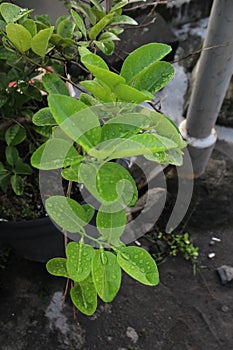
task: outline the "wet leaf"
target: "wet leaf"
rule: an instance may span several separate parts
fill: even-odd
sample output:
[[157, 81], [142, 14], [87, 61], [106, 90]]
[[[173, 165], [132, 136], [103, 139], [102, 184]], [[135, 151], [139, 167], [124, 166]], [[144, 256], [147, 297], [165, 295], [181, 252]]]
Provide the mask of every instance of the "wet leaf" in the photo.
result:
[[51, 274], [55, 276], [59, 276], [69, 278], [68, 271], [67, 273], [66, 262], [67, 260], [64, 258], [55, 258], [51, 259], [47, 262], [46, 267], [47, 271]]
[[151, 285], [151, 286], [159, 284], [159, 276], [157, 267], [155, 261], [147, 251], [139, 247], [129, 246], [127, 247], [122, 247], [117, 255], [117, 260], [122, 269], [133, 278], [145, 285]]
[[82, 228], [86, 225], [87, 218], [86, 213], [82, 206], [74, 200], [63, 196], [52, 196], [46, 200], [45, 204], [46, 210], [48, 214], [55, 222], [57, 224], [65, 230], [72, 233], [79, 233]]
[[31, 163], [35, 168], [43, 170], [48, 170], [57, 169], [68, 166], [72, 164], [79, 163], [84, 158], [79, 155], [77, 151], [71, 143], [63, 139], [55, 138], [49, 140], [38, 148], [33, 154], [31, 158]]
[[32, 120], [35, 125], [40, 126], [47, 126], [51, 125], [52, 126], [56, 125], [56, 122], [52, 115], [49, 108], [47, 107], [41, 109], [36, 113], [34, 114]]
[[121, 270], [116, 258], [114, 254], [110, 252], [106, 252], [102, 249], [97, 250], [93, 260], [92, 269], [93, 281], [97, 292], [99, 296], [103, 301], [107, 302], [111, 302], [114, 298], [119, 290], [121, 283]]
[[119, 84], [115, 87], [114, 92], [118, 98], [118, 100], [127, 102], [136, 103], [141, 103], [145, 101], [153, 100], [154, 99], [154, 95], [153, 95], [147, 91], [138, 91], [141, 90], [150, 90], [148, 89], [137, 89], [134, 87], [130, 86], [126, 84]]
[[98, 230], [101, 234], [102, 235], [101, 240], [109, 244], [111, 244], [117, 247], [121, 244], [119, 239], [122, 234], [124, 231], [126, 224], [126, 215], [124, 210], [117, 210], [116, 206], [104, 206], [102, 205], [99, 209], [97, 215], [96, 221]]
[[144, 74], [144, 70], [147, 70], [153, 64], [161, 59], [165, 56], [171, 51], [171, 47], [169, 45], [158, 43], [150, 43], [140, 47], [132, 52], [125, 60], [122, 66], [121, 71], [121, 75], [125, 78], [127, 83], [130, 84], [137, 79], [138, 75]]
[[93, 314], [95, 311], [97, 307], [97, 295], [94, 284], [93, 283], [91, 275], [87, 278], [87, 279], [81, 282], [77, 283], [75, 283], [73, 288], [71, 289], [70, 293], [71, 299], [74, 305], [78, 310], [84, 314], [89, 316]]
[[85, 280], [89, 275], [91, 271], [92, 264], [92, 260], [94, 256], [95, 253], [94, 248], [85, 244], [74, 242], [69, 242], [66, 249], [67, 263], [67, 270], [70, 277], [70, 278], [76, 282], [79, 282]]

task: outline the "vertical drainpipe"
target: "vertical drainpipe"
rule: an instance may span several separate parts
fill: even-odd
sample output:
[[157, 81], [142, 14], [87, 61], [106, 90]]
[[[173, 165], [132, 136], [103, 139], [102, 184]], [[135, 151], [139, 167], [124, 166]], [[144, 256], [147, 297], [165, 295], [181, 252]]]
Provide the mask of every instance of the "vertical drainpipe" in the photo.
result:
[[197, 177], [203, 173], [213, 149], [217, 138], [217, 134], [215, 128], [215, 124], [233, 72], [233, 0], [214, 0], [212, 7], [205, 40], [198, 67], [186, 120], [183, 121], [180, 126], [180, 131], [189, 144], [188, 148], [192, 160], [194, 176]]

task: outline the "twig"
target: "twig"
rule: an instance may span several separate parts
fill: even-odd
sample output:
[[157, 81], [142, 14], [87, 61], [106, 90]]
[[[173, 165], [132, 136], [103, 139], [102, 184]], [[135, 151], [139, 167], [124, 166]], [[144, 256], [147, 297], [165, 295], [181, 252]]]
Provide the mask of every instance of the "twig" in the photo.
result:
[[14, 123], [16, 123], [20, 125], [23, 123], [27, 123], [30, 124], [33, 122], [29, 119], [24, 117], [20, 117], [16, 120], [17, 119], [11, 119], [7, 120], [4, 122], [0, 123], [0, 130], [2, 130], [8, 127]]
[[[150, 6], [156, 6], [160, 4], [166, 4], [172, 1], [170, 0], [163, 0], [165, 1], [159, 0], [161, 1], [158, 1], [150, 3], [144, 3], [137, 5], [133, 7], [124, 9], [125, 12], [139, 9], [140, 8], [146, 7], [144, 8], [146, 8]], [[129, 4], [130, 6], [130, 3]]]
[[69, 284], [70, 279], [68, 278], [67, 277], [65, 289], [62, 297], [62, 305], [63, 307], [66, 299], [66, 297], [68, 292]]
[[190, 53], [187, 55], [179, 59], [171, 61], [170, 63], [172, 64], [180, 62], [189, 58], [195, 55], [203, 52], [209, 50], [217, 48], [224, 47], [229, 45], [229, 43], [225, 43], [225, 44], [210, 46], [211, 47], [202, 48], [191, 53]]
[[150, 21], [148, 22], [137, 26], [136, 28], [131, 26], [125, 27], [123, 28], [126, 29], [132, 29], [136, 30], [141, 28], [146, 27], [154, 23], [156, 19], [156, 17], [155, 17]]

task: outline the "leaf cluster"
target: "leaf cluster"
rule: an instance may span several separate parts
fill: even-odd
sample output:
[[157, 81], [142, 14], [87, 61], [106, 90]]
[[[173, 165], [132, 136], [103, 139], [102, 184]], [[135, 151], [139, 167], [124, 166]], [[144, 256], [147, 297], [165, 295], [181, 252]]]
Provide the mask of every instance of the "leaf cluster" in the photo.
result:
[[[4, 147], [5, 163], [1, 163], [0, 187], [5, 193], [10, 185], [18, 196], [23, 193], [25, 176], [30, 175], [29, 165], [20, 166], [15, 162], [22, 163], [19, 148], [24, 148], [23, 158], [28, 158], [25, 154], [31, 154], [37, 144], [50, 136], [52, 129], [50, 125], [32, 125], [31, 120], [34, 112], [44, 106], [41, 76], [44, 72], [53, 71], [67, 79], [65, 74], [72, 64], [80, 68], [79, 75], [87, 74], [85, 68], [81, 65], [78, 51], [79, 47], [87, 47], [92, 51], [100, 50], [107, 55], [112, 54], [115, 46], [114, 42], [119, 39], [118, 35], [122, 33], [124, 25], [137, 25], [136, 21], [129, 17], [122, 14], [122, 8], [127, 5], [129, 1], [125, 0], [112, 5], [108, 11], [97, 1], [91, 1], [89, 5], [80, 3], [75, 1], [69, 2], [69, 14], [57, 18], [55, 25], [51, 25], [51, 19], [47, 14], [31, 16], [34, 10], [24, 9], [12, 3], [0, 3], [0, 34], [1, 38], [0, 51], [0, 116], [2, 123], [0, 130], [0, 139], [2, 147]], [[25, 135], [14, 145], [9, 145], [6, 139], [11, 132]], [[14, 153], [14, 162], [8, 157], [9, 152]], [[9, 146], [17, 147], [9, 150]]]
[[147, 251], [139, 247], [131, 246], [122, 246], [114, 250], [114, 252], [107, 251], [102, 248], [96, 249], [86, 244], [74, 242], [70, 242], [67, 246], [66, 251], [66, 258], [54, 258], [48, 261], [46, 266], [49, 273], [56, 276], [61, 276], [69, 279], [73, 281], [73, 286], [70, 291], [70, 295], [73, 303], [81, 312], [87, 315], [92, 315], [95, 311], [97, 307], [97, 296], [105, 302], [111, 302], [115, 297], [120, 289], [122, 274], [122, 269], [136, 280], [146, 285], [153, 286], [159, 284], [159, 277], [157, 268], [155, 262]]

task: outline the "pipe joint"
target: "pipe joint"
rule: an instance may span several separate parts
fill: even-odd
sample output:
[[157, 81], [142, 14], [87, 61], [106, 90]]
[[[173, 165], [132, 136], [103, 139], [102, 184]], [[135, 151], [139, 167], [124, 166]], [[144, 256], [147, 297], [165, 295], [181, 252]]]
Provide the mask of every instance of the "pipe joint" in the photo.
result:
[[187, 120], [185, 119], [180, 123], [179, 128], [180, 132], [182, 136], [188, 143], [191, 146], [198, 149], [202, 149], [209, 148], [215, 144], [217, 140], [217, 133], [215, 128], [212, 128], [210, 135], [204, 138], [197, 138], [189, 136], [187, 132], [186, 124]]

